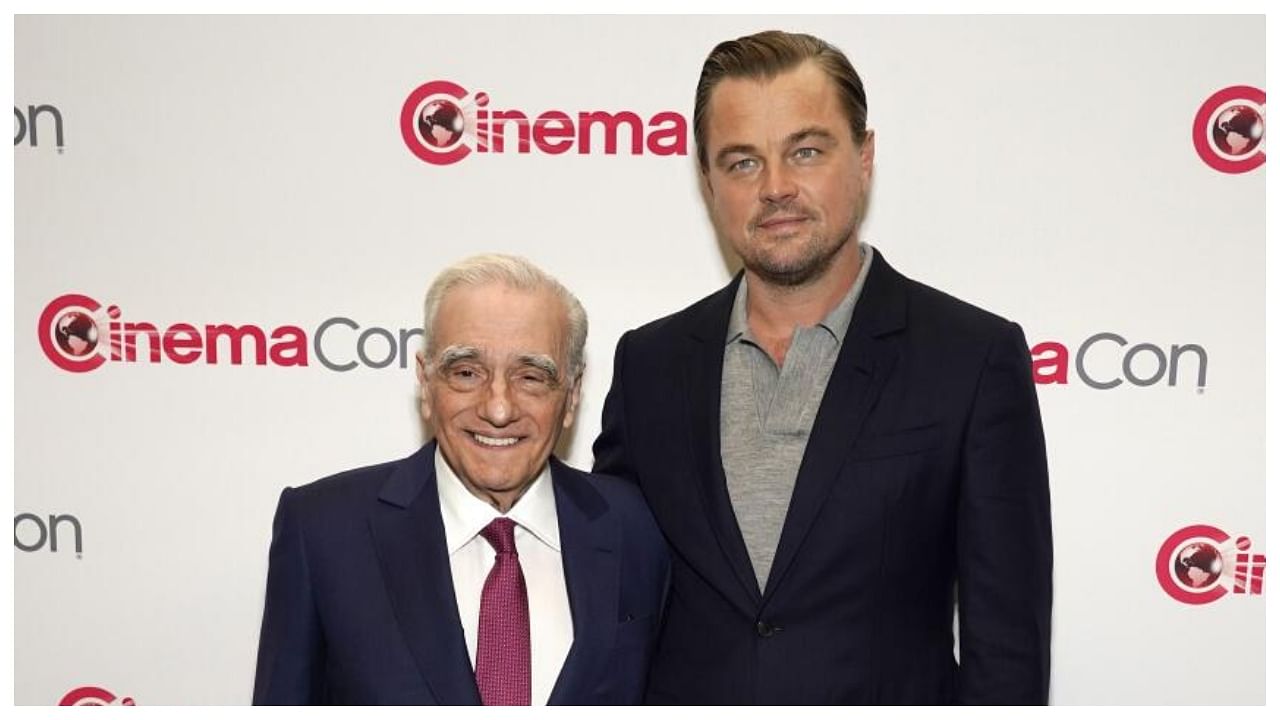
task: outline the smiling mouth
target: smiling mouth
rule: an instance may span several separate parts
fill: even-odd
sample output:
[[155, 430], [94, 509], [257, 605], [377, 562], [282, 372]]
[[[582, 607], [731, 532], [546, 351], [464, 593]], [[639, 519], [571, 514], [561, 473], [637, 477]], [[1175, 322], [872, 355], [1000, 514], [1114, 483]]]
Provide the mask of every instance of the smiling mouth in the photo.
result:
[[473, 432], [467, 433], [479, 444], [486, 447], [497, 448], [502, 448], [509, 447], [517, 443], [522, 439], [519, 437], [507, 437], [501, 438], [488, 436]]

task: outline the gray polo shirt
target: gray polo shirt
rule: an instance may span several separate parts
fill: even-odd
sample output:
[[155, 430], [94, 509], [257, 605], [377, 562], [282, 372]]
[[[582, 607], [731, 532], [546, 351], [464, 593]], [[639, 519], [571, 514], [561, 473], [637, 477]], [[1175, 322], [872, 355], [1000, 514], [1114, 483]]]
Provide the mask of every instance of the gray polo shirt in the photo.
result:
[[796, 327], [781, 370], [753, 337], [747, 322], [747, 282], [740, 282], [729, 321], [723, 365], [720, 426], [722, 460], [731, 501], [761, 590], [765, 587], [811, 428], [874, 256], [872, 246], [860, 244], [862, 263], [857, 279], [841, 302], [815, 327]]

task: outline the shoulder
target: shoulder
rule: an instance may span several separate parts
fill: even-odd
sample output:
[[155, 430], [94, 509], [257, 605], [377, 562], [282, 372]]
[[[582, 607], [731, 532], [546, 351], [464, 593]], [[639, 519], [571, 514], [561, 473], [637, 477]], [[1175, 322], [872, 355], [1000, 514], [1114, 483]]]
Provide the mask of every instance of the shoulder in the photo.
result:
[[580, 496], [584, 494], [596, 496], [601, 503], [600, 510], [608, 515], [608, 520], [619, 525], [625, 534], [637, 535], [645, 540], [656, 541], [661, 538], [657, 525], [637, 484], [615, 476], [578, 470], [558, 461], [560, 478], [568, 485], [567, 490], [578, 496], [579, 504], [586, 504]]
[[320, 522], [364, 512], [375, 500], [394, 474], [420, 459], [421, 451], [409, 457], [351, 469], [330, 475], [303, 485], [285, 488], [281, 495], [280, 506], [282, 511], [286, 509], [299, 518], [309, 518]]
[[905, 297], [906, 315], [910, 326], [918, 335], [945, 342], [949, 341], [967, 344], [987, 344], [996, 337], [1007, 336], [1017, 327], [1013, 322], [997, 314], [931, 286], [901, 274], [878, 254], [872, 267], [872, 274], [890, 288], [895, 288]]
[[908, 286], [909, 310], [912, 322], [919, 322], [936, 331], [947, 330], [951, 333], [969, 336], [988, 336], [1005, 331], [1013, 323], [1004, 317], [917, 281], [907, 280]]
[[629, 340], [643, 347], [656, 342], [669, 342], [678, 337], [684, 337], [691, 333], [697, 333], [716, 321], [724, 322], [732, 303], [741, 275], [738, 275], [725, 286], [701, 299], [676, 312], [649, 322], [628, 332], [627, 336]]

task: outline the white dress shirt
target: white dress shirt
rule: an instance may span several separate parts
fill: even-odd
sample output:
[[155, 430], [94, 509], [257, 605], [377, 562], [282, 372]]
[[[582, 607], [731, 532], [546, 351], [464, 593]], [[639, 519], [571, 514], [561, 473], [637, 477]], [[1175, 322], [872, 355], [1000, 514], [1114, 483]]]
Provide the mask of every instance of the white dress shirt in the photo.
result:
[[[573, 640], [573, 628], [561, 554], [558, 519], [549, 465], [545, 466], [532, 485], [505, 516], [516, 523], [514, 538], [528, 594], [531, 653], [531, 704], [546, 705]], [[457, 604], [471, 662], [474, 670], [482, 589], [497, 556], [492, 546], [478, 533], [502, 513], [469, 492], [449, 466], [437, 448], [434, 461], [440, 504]]]

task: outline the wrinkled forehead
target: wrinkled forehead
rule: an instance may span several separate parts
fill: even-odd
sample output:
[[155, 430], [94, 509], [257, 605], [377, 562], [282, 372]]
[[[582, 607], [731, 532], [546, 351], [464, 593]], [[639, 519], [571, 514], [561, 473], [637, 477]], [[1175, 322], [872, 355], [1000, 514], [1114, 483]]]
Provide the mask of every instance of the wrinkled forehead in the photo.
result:
[[453, 346], [470, 348], [476, 357], [491, 362], [500, 362], [527, 355], [544, 355], [558, 360], [562, 356], [568, 332], [568, 313], [558, 296], [548, 288], [523, 289], [496, 282], [452, 288], [442, 299], [433, 327], [433, 349], [437, 357], [445, 349]]

